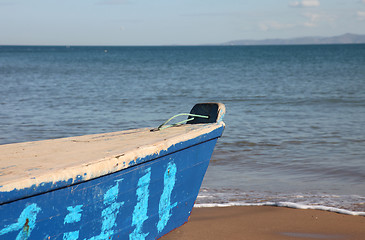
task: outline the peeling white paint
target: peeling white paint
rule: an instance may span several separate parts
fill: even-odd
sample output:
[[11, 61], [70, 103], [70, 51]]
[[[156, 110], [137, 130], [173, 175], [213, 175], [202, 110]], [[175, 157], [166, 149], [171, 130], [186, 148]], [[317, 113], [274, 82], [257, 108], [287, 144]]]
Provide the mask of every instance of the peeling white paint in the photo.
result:
[[[224, 127], [224, 122], [221, 121], [213, 124], [206, 124], [184, 125], [170, 128], [160, 131], [151, 132], [148, 128], [109, 133], [41, 141], [10, 144], [0, 146], [0, 192], [8, 192], [16, 189], [18, 190], [33, 187], [37, 187], [45, 183], [56, 183], [62, 181], [70, 181], [88, 180], [121, 170], [133, 165], [136, 159], [143, 158], [150, 155], [158, 154], [163, 151], [178, 143], [187, 141], [211, 132], [219, 128]], [[224, 108], [220, 113], [224, 113]]]

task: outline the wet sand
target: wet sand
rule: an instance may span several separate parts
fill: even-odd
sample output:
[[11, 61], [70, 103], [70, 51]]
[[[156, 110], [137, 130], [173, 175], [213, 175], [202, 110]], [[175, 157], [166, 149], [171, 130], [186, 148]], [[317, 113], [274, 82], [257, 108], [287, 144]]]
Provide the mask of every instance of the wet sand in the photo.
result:
[[270, 240], [281, 239], [279, 240], [295, 239], [299, 240], [306, 239], [333, 239], [356, 240], [365, 240], [365, 216], [354, 216], [341, 214], [318, 210], [306, 210], [286, 208], [284, 207], [254, 206], [244, 207], [200, 208], [194, 208], [188, 223], [164, 236], [160, 240], [165, 240], [178, 239], [185, 240], [224, 239]]

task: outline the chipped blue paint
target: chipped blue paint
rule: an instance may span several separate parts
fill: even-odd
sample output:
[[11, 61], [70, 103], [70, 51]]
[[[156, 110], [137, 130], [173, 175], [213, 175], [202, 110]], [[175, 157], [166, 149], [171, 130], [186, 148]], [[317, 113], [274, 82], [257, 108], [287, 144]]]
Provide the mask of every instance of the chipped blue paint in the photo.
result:
[[[43, 239], [82, 240], [127, 239], [153, 239], [161, 237], [187, 221], [197, 195], [217, 138], [223, 130], [223, 126], [210, 133], [191, 140], [174, 145], [160, 152], [155, 156], [150, 155], [142, 158], [137, 158], [134, 163], [140, 165], [132, 165], [128, 169], [120, 171], [74, 185], [75, 179], [62, 182], [42, 183], [32, 189], [15, 190], [10, 192], [0, 192], [0, 239], [34, 240]], [[60, 187], [66, 183], [72, 186]], [[124, 179], [122, 183], [120, 179]]]
[[18, 199], [27, 197], [46, 192], [51, 190], [56, 189], [74, 184], [84, 181], [83, 178], [69, 178], [68, 180], [53, 182], [45, 182], [41, 183], [38, 185], [34, 184], [31, 186], [27, 188], [21, 189], [15, 189], [11, 191], [7, 192], [8, 191], [2, 192], [1, 191], [0, 198], [0, 203], [5, 203], [9, 201], [13, 201]]
[[68, 232], [63, 234], [63, 240], [77, 240], [79, 237], [79, 231], [75, 231], [73, 232]]
[[38, 212], [42, 210], [36, 205], [38, 204], [33, 203], [33, 204], [29, 205], [23, 210], [18, 219], [18, 222], [7, 226], [3, 229], [0, 232], [0, 236], [10, 232], [16, 231], [20, 231], [16, 238], [16, 240], [27, 240], [30, 235], [34, 227]]
[[131, 240], [135, 240], [144, 239], [150, 233], [143, 233], [142, 230], [143, 224], [148, 218], [147, 214], [148, 206], [149, 190], [149, 186], [151, 178], [151, 168], [147, 168], [146, 170], [146, 174], [139, 179], [138, 183], [138, 187], [136, 192], [137, 198], [137, 203], [134, 209], [132, 217], [132, 226], [136, 226], [133, 232], [129, 235], [129, 239]]
[[117, 224], [116, 223], [116, 219], [119, 212], [120, 207], [124, 205], [124, 202], [117, 202], [117, 199], [119, 191], [119, 182], [123, 180], [122, 179], [116, 180], [116, 185], [110, 188], [109, 189], [104, 195], [104, 202], [103, 200], [104, 205], [108, 206], [102, 212], [102, 223], [101, 232], [100, 234], [89, 239], [90, 240], [97, 240], [112, 239], [112, 235], [114, 234], [113, 226], [114, 228]]
[[174, 187], [176, 181], [176, 177], [177, 169], [176, 164], [173, 162], [169, 162], [169, 163], [166, 170], [164, 174], [164, 187], [163, 192], [160, 199], [159, 206], [159, 221], [157, 225], [158, 232], [161, 232], [164, 228], [169, 220], [172, 214], [171, 213], [171, 209], [177, 206], [177, 203], [171, 204], [171, 194]]
[[82, 213], [81, 215], [83, 205], [78, 205], [74, 207], [72, 206], [67, 207], [67, 209], [69, 212], [66, 216], [64, 220], [64, 224], [69, 223], [73, 223], [78, 222], [82, 219], [81, 218]]
[[[79, 175], [73, 178], [69, 178], [68, 180], [53, 182], [45, 182], [43, 186], [37, 185], [33, 185], [29, 187], [22, 189], [15, 189], [9, 192], [0, 190], [0, 204], [5, 203], [13, 201], [19, 199], [50, 191], [55, 190], [75, 184], [84, 182], [86, 179], [86, 177], [78, 177]], [[170, 153], [177, 152], [183, 150], [188, 147], [198, 144], [200, 144], [204, 141], [210, 140], [214, 138], [217, 138], [222, 135], [224, 128], [223, 126], [218, 128], [207, 134], [205, 134], [196, 138], [170, 146], [168, 149], [160, 151], [158, 154], [153, 154], [142, 157], [128, 163], [128, 167], [130, 167], [155, 159], [155, 158], [164, 156]], [[87, 179], [93, 178], [90, 175]]]

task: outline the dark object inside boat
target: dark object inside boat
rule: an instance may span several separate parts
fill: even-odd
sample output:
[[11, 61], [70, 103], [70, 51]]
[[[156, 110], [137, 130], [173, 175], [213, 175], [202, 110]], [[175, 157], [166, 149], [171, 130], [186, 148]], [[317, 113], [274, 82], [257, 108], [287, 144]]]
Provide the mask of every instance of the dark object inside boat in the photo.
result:
[[204, 118], [196, 117], [189, 116], [188, 119], [194, 118], [193, 119], [186, 123], [189, 124], [209, 123], [214, 123], [218, 121], [219, 109], [219, 105], [216, 103], [199, 103], [194, 106], [190, 112], [190, 114], [208, 116], [208, 118]]

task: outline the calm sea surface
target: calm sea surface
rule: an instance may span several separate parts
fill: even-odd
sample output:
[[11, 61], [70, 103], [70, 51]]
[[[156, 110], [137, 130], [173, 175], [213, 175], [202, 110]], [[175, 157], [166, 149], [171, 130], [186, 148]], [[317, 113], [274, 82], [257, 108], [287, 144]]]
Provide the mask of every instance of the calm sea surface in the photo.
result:
[[263, 204], [351, 211], [355, 215], [365, 211], [365, 45], [316, 45], [308, 46], [156, 47], [24, 47], [0, 46], [0, 144], [29, 141], [122, 130], [141, 127], [155, 127], [176, 113], [188, 112], [195, 103], [213, 101], [223, 102], [228, 110], [225, 118], [226, 128], [224, 135], [218, 142], [197, 203], [198, 206]]

